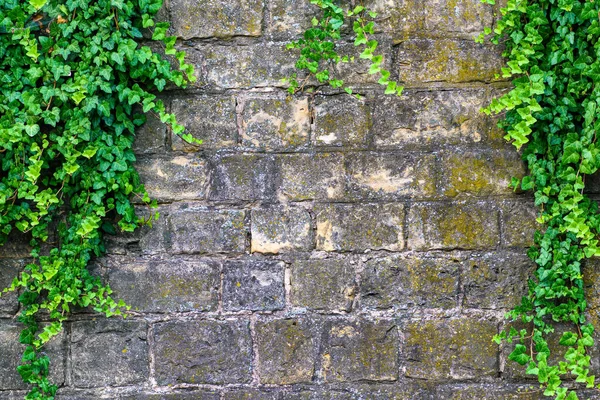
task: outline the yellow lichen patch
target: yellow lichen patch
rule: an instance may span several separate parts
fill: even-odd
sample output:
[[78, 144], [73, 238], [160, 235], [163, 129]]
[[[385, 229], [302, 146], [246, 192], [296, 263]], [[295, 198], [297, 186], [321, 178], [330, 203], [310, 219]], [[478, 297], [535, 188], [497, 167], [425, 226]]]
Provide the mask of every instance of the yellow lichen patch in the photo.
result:
[[334, 229], [332, 223], [328, 220], [317, 223], [317, 231], [318, 249], [326, 251], [334, 251], [335, 249], [333, 239], [333, 231]]

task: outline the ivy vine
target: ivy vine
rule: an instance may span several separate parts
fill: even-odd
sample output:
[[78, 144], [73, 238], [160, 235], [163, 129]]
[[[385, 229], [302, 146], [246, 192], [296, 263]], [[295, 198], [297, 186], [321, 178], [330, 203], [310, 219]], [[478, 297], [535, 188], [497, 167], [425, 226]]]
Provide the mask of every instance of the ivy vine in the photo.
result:
[[[44, 352], [44, 346], [63, 329], [62, 325], [74, 307], [88, 307], [107, 316], [123, 315], [128, 309], [124, 303], [113, 300], [111, 290], [88, 271], [87, 266], [92, 257], [100, 256], [104, 251], [103, 235], [135, 230], [138, 226], [151, 223], [158, 215], [145, 220], [136, 216], [132, 196], [149, 206], [153, 205], [132, 164], [136, 160], [132, 148], [135, 128], [145, 122], [144, 112], [154, 112], [179, 135], [184, 129], [156, 96], [169, 83], [182, 87], [194, 80], [193, 67], [184, 61], [185, 53], [175, 49], [175, 37], [167, 37], [168, 22], [155, 23], [153, 18], [162, 6], [162, 0], [2, 0], [0, 8], [0, 136], [0, 244], [4, 244], [13, 230], [31, 235], [32, 261], [4, 292], [18, 291], [22, 310], [18, 320], [25, 325], [19, 341], [26, 346], [18, 372], [31, 389], [25, 399], [53, 399], [58, 388], [48, 380], [50, 360]], [[146, 31], [150, 37], [146, 40], [163, 42], [165, 54], [174, 56], [180, 65], [175, 70], [168, 61], [141, 43]], [[40, 325], [37, 317], [41, 312], [48, 323]], [[185, 140], [194, 141], [189, 135], [183, 135]]]
[[[535, 375], [547, 396], [571, 400], [577, 399], [576, 385], [566, 384], [565, 380], [573, 380], [590, 388], [600, 388], [590, 370], [590, 350], [594, 343], [594, 327], [587, 321], [582, 265], [585, 259], [599, 255], [600, 216], [597, 203], [584, 194], [586, 176], [596, 173], [600, 167], [600, 148], [596, 136], [600, 129], [600, 3], [592, 1], [568, 0], [508, 0], [494, 29], [489, 28], [477, 39], [482, 43], [486, 36], [492, 43], [505, 45], [504, 56], [509, 60], [501, 72], [504, 78], [512, 78], [513, 89], [490, 104], [484, 112], [503, 115], [499, 125], [507, 132], [505, 138], [521, 149], [530, 173], [522, 179], [513, 179], [513, 188], [533, 191], [536, 204], [539, 208], [538, 222], [544, 226], [543, 231], [535, 233], [535, 245], [528, 254], [538, 267], [529, 282], [529, 290], [520, 305], [507, 314], [507, 318], [522, 323], [524, 328], [512, 327], [494, 338], [498, 341], [517, 342], [508, 359], [525, 366], [527, 374]], [[551, 363], [548, 336], [555, 331], [557, 322], [570, 327], [560, 338], [560, 345], [564, 346], [564, 355], [558, 363]]]

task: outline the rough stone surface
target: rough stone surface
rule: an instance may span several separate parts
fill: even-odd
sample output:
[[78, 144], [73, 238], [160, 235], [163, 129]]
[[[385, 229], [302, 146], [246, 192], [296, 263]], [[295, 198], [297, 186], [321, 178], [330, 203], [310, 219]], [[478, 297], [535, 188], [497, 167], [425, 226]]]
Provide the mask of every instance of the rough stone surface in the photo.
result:
[[281, 262], [254, 260], [245, 260], [243, 261], [228, 261], [224, 263], [223, 292], [223, 303], [225, 310], [231, 311], [248, 310], [272, 310], [283, 309], [285, 302], [284, 275], [285, 264]]
[[337, 204], [315, 207], [315, 213], [317, 217], [317, 249], [327, 251], [347, 251], [382, 250], [398, 251], [404, 248], [404, 234], [403, 223], [405, 211], [402, 204], [391, 203], [389, 204], [376, 204], [354, 205]]
[[154, 329], [155, 357], [155, 368], [156, 380], [159, 385], [166, 385], [182, 383], [199, 384], [203, 383], [208, 384], [248, 383], [251, 379], [251, 372], [250, 365], [252, 358], [250, 331], [248, 322], [243, 320], [231, 321], [174, 321], [157, 324]]
[[133, 146], [134, 151], [138, 154], [147, 154], [160, 153], [164, 151], [167, 137], [167, 128], [166, 124], [161, 123], [159, 118], [155, 114], [149, 113], [145, 115], [147, 119], [145, 124], [136, 130], [136, 137]]
[[260, 200], [273, 198], [275, 194], [275, 162], [274, 157], [254, 154], [240, 154], [228, 155], [217, 155], [211, 159], [211, 168], [210, 191], [209, 198], [212, 200]]
[[369, 107], [363, 102], [358, 101], [348, 96], [337, 96], [333, 97], [318, 97], [316, 103], [314, 111], [315, 115], [314, 122], [314, 139], [316, 147], [349, 147], [364, 148], [368, 145], [367, 141], [372, 123], [371, 115]]
[[[4, 259], [0, 258], [0, 286], [1, 290], [10, 286], [14, 278], [16, 278], [24, 266], [25, 265], [25, 261], [10, 259]], [[12, 292], [4, 294], [0, 297], [0, 317], [11, 317], [15, 315], [19, 309], [18, 298], [18, 292]]]
[[[86, 321], [76, 322], [72, 324], [70, 341], [71, 349], [72, 378], [74, 386], [85, 388], [103, 386], [122, 386], [145, 382], [149, 376], [147, 326], [145, 322], [140, 321], [106, 320], [100, 319], [95, 321]], [[119, 372], [107, 374], [106, 368]]]
[[278, 162], [282, 181], [276, 196], [283, 201], [304, 200], [337, 200], [344, 197], [345, 187], [345, 173], [343, 156], [336, 153], [321, 153], [317, 154], [305, 154], [281, 155]]
[[536, 230], [543, 231], [541, 225], [536, 222], [538, 211], [532, 202], [508, 202], [502, 205], [503, 237], [504, 245], [509, 247], [524, 248], [528, 248], [534, 245], [534, 234]]
[[312, 226], [312, 220], [309, 212], [301, 208], [293, 207], [272, 206], [251, 211], [251, 251], [261, 253], [270, 253], [275, 254], [283, 252], [296, 251], [309, 251], [313, 248], [314, 234]]
[[208, 174], [204, 160], [193, 157], [178, 156], [170, 159], [158, 158], [139, 158], [136, 164], [136, 168], [140, 174], [140, 178], [151, 198], [161, 201], [186, 200], [201, 200], [205, 198], [207, 193]]

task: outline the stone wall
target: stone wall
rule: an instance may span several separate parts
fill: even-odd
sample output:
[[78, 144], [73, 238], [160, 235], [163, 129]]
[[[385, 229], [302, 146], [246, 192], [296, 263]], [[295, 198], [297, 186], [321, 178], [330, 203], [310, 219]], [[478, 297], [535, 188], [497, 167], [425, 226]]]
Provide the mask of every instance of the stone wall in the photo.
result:
[[[535, 211], [529, 194], [515, 194], [507, 187], [511, 177], [525, 173], [518, 153], [504, 142], [493, 121], [478, 111], [509, 85], [495, 77], [502, 63], [499, 49], [474, 43], [472, 37], [493, 23], [498, 8], [471, 0], [375, 0], [368, 2], [382, 17], [377, 33], [388, 69], [408, 87], [403, 98], [386, 97], [374, 78], [356, 66], [342, 66], [336, 72], [366, 97], [361, 101], [327, 90], [317, 95], [288, 96], [279, 79], [293, 72], [294, 57], [284, 46], [308, 26], [315, 9], [305, 0], [172, 0], [162, 12], [195, 66], [198, 82], [185, 91], [169, 91], [163, 98], [191, 134], [205, 142], [202, 146], [188, 146], [152, 117], [137, 137], [138, 168], [151, 195], [160, 201], [160, 221], [136, 234], [109, 237], [108, 255], [95, 263], [94, 268], [135, 311], [131, 319], [107, 319], [82, 310], [71, 317], [64, 334], [47, 348], [61, 399], [416, 399], [542, 399], [521, 370], [505, 361], [509, 351], [492, 343], [491, 337], [505, 326], [502, 315], [519, 301], [533, 267], [525, 255], [535, 229]], [[18, 344], [17, 306], [15, 295], [0, 299], [0, 399], [22, 399], [25, 387], [15, 371], [22, 350]], [[7, 286], [27, 258], [27, 248], [15, 240], [0, 252], [0, 286]], [[356, 53], [350, 41], [341, 48]]]

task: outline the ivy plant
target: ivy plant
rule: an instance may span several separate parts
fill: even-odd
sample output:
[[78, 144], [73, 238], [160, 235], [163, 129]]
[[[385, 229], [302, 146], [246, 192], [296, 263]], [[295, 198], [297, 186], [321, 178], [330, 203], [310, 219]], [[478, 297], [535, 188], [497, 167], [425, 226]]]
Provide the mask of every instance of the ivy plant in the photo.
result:
[[[600, 124], [598, 113], [600, 109], [600, 2], [569, 0], [508, 0], [495, 27], [487, 29], [477, 40], [505, 45], [503, 54], [508, 60], [502, 71], [503, 77], [512, 79], [513, 89], [491, 102], [484, 112], [503, 115], [499, 124], [506, 132], [505, 138], [521, 149], [530, 173], [521, 179], [513, 179], [514, 188], [533, 192], [535, 203], [539, 208], [538, 222], [544, 227], [535, 234], [535, 245], [528, 253], [537, 268], [529, 281], [529, 290], [520, 305], [507, 314], [513, 325], [494, 339], [498, 342], [506, 341], [515, 345], [508, 358], [526, 367], [526, 372], [536, 376], [546, 396], [571, 400], [577, 399], [576, 385], [565, 385], [567, 379], [590, 388], [600, 388], [594, 376], [590, 374], [590, 350], [594, 344], [594, 328], [588, 320], [582, 268], [585, 259], [599, 255], [600, 216], [597, 203], [585, 195], [586, 177], [597, 172], [600, 167], [600, 147], [597, 140]], [[551, 358], [547, 337], [557, 329], [557, 323], [568, 329], [560, 335], [561, 355]]]
[[[184, 61], [185, 53], [175, 49], [176, 38], [165, 35], [169, 24], [153, 20], [162, 5], [162, 0], [3, 0], [0, 4], [0, 184], [0, 244], [5, 243], [13, 230], [30, 235], [31, 261], [4, 292], [18, 291], [22, 310], [18, 320], [25, 325], [19, 341], [26, 346], [18, 371], [25, 382], [32, 385], [26, 399], [53, 399], [58, 388], [48, 380], [50, 359], [44, 353], [45, 345], [62, 330], [64, 322], [74, 307], [88, 307], [107, 316], [125, 314], [125, 303], [113, 300], [111, 289], [86, 269], [91, 259], [104, 253], [104, 235], [133, 230], [155, 218], [141, 219], [136, 216], [132, 197], [149, 206], [153, 205], [133, 166], [135, 158], [132, 148], [135, 128], [144, 123], [144, 113], [153, 112], [178, 135], [184, 130], [155, 95], [169, 84], [181, 87], [194, 80], [193, 67]], [[177, 68], [143, 42], [162, 42], [165, 55], [173, 55]], [[38, 324], [40, 313], [46, 323]]]
[[339, 46], [335, 45], [342, 37], [342, 31], [347, 25], [351, 25], [355, 36], [354, 45], [362, 50], [358, 58], [369, 60], [368, 74], [380, 76], [378, 83], [385, 86], [385, 94], [401, 95], [404, 88], [395, 81], [390, 79], [391, 72], [383, 68], [384, 56], [377, 53], [378, 41], [371, 36], [375, 33], [375, 22], [378, 14], [360, 5], [346, 10], [338, 6], [334, 0], [310, 0], [310, 3], [322, 9], [322, 18], [313, 17], [312, 22], [312, 27], [305, 31], [302, 38], [287, 45], [288, 50], [299, 49], [299, 57], [295, 65], [302, 75], [300, 79], [296, 73], [284, 81], [289, 83], [289, 92], [293, 94], [300, 91], [313, 89], [306, 86], [313, 84], [315, 79], [319, 85], [330, 85], [333, 89], [341, 88], [346, 92], [360, 99], [360, 94], [354, 94], [352, 89], [343, 80], [335, 76], [335, 67], [341, 63], [352, 63], [356, 61], [354, 56], [338, 54]]

